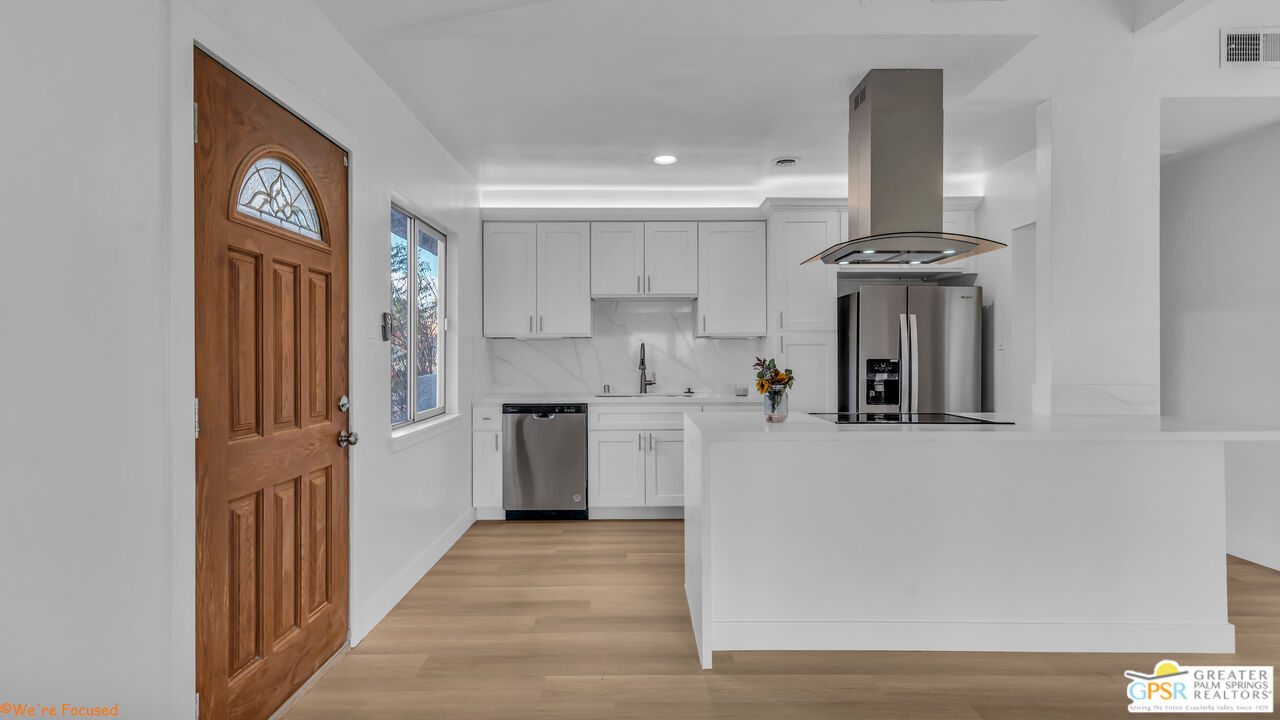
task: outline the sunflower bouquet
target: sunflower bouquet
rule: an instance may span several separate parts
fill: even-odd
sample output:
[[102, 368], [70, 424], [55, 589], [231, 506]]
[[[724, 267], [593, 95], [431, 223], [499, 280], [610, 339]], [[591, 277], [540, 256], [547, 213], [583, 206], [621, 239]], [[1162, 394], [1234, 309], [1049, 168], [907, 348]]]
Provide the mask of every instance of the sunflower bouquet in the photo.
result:
[[757, 357], [753, 367], [757, 372], [756, 388], [759, 393], [767, 395], [771, 390], [775, 391], [791, 389], [795, 381], [794, 375], [790, 369], [779, 370], [774, 359], [765, 360]]
[[794, 375], [790, 369], [779, 370], [774, 359], [767, 359], [757, 358], [753, 367], [757, 372], [756, 388], [758, 392], [765, 396], [765, 418], [767, 422], [782, 422], [786, 420], [788, 414], [786, 396], [787, 391], [792, 387], [795, 381]]

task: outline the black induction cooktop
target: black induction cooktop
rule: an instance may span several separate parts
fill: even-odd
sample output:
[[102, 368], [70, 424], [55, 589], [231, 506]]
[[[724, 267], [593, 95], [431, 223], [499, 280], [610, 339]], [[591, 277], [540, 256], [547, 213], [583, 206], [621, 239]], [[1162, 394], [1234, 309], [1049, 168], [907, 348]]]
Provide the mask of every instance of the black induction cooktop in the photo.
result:
[[950, 413], [814, 413], [813, 417], [840, 424], [926, 424], [949, 425], [1012, 425], [1013, 423], [971, 417]]

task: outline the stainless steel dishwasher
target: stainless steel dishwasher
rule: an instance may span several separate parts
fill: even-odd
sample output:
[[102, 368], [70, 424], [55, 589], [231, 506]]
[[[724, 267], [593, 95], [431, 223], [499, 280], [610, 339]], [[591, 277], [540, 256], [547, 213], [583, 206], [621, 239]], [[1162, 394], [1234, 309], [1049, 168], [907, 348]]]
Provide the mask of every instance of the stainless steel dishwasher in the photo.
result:
[[505, 404], [503, 408], [503, 505], [508, 520], [548, 518], [553, 519], [587, 519], [587, 405], [539, 405]]

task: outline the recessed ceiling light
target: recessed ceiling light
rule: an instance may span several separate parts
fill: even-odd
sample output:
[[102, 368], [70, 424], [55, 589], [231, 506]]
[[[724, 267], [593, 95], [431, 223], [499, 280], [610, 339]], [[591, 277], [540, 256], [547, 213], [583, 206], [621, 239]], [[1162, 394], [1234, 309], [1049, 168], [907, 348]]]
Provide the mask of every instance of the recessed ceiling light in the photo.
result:
[[914, 260], [916, 261], [910, 261], [909, 264], [914, 265], [922, 264], [922, 261], [918, 260]]
[[839, 264], [844, 265], [852, 264], [851, 263], [851, 261], [847, 260], [842, 260], [844, 261], [840, 261]]
[[672, 155], [660, 155], [653, 158], [654, 163], [661, 165], [670, 165], [677, 162], [677, 157]]
[[800, 161], [797, 157], [785, 156], [776, 159], [773, 161], [776, 167], [785, 168], [794, 166]]
[[864, 254], [875, 254], [877, 251], [873, 249], [869, 249], [867, 250], [860, 251]]
[[957, 251], [955, 250], [944, 250], [941, 254], [948, 255], [952, 255], [957, 253]]

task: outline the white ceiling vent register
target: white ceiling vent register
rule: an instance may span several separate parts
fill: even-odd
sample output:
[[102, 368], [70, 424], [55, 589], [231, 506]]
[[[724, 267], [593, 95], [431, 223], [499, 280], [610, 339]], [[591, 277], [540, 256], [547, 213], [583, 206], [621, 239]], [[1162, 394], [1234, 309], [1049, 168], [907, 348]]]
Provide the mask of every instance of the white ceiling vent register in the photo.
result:
[[1222, 67], [1235, 66], [1280, 67], [1280, 27], [1270, 28], [1230, 28], [1221, 30], [1220, 53], [1220, 63]]

